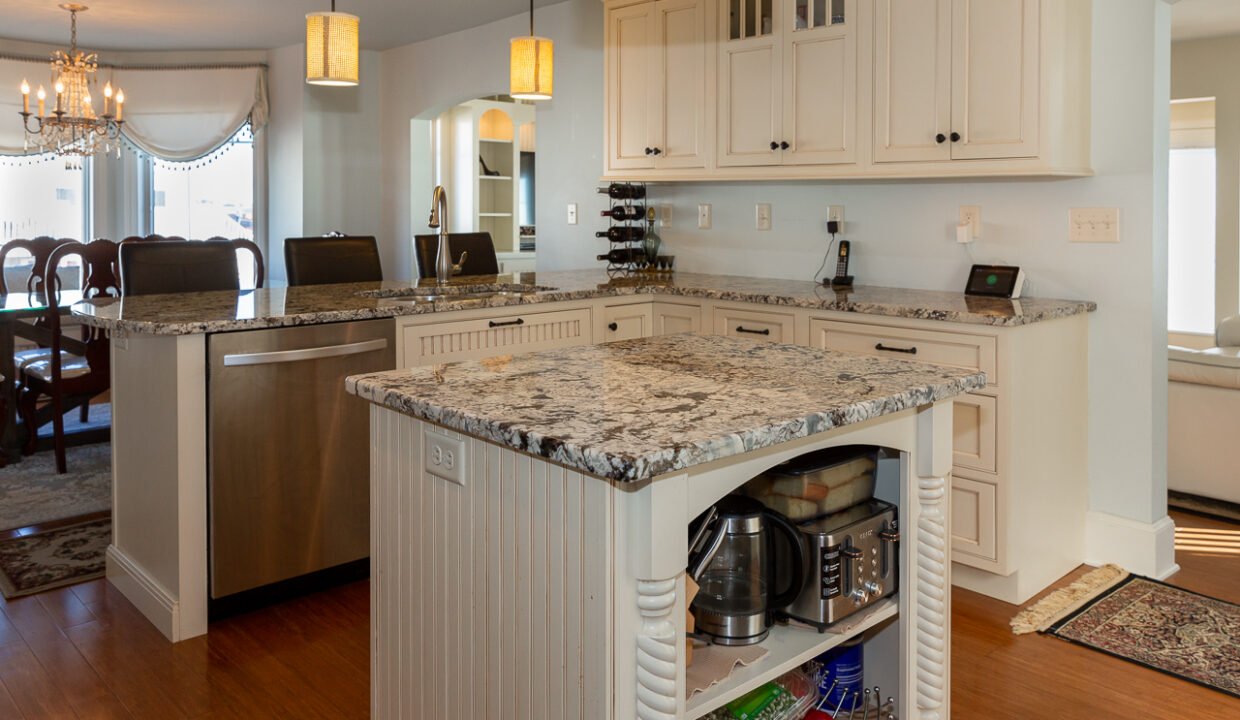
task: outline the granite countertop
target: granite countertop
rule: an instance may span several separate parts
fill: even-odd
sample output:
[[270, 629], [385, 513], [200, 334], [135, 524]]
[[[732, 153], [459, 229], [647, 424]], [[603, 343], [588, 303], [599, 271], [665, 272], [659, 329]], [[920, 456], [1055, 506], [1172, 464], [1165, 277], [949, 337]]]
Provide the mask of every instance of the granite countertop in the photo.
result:
[[485, 298], [427, 297], [434, 281], [342, 284], [253, 290], [140, 296], [89, 300], [73, 305], [73, 314], [87, 325], [139, 334], [183, 335], [358, 320], [493, 307], [522, 306], [542, 303], [641, 294], [689, 297], [994, 326], [1018, 326], [1096, 310], [1092, 302], [1033, 298], [1014, 300], [965, 296], [961, 293], [862, 286], [838, 292], [812, 282], [676, 272], [671, 278], [610, 277], [601, 269], [455, 278], [450, 285], [459, 292], [498, 284], [506, 286], [510, 292]]
[[941, 400], [986, 386], [984, 373], [920, 363], [727, 338], [682, 334], [349, 377], [347, 391], [382, 406], [558, 463], [582, 472], [621, 482], [635, 482]]

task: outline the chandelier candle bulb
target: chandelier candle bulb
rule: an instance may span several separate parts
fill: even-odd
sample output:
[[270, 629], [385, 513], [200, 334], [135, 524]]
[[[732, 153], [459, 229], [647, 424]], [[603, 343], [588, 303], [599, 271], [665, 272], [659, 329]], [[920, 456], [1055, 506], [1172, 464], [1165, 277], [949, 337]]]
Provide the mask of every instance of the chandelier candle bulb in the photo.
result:
[[113, 89], [109, 81], [105, 84], [104, 93], [104, 100], [103, 113], [105, 117], [108, 116], [110, 109], [110, 102], [113, 96]]
[[42, 119], [45, 115], [45, 110], [46, 92], [43, 86], [40, 85], [37, 90], [37, 102], [38, 116]]
[[30, 109], [29, 104], [30, 87], [26, 79], [23, 79], [20, 88], [23, 99], [23, 113], [29, 113]]
[[123, 105], [125, 101], [125, 98], [123, 90], [119, 90], [116, 95], [116, 118], [119, 123], [123, 118]]
[[55, 112], [59, 115], [62, 111], [62, 100], [65, 88], [63, 82], [57, 81], [54, 87], [56, 94], [56, 108]]

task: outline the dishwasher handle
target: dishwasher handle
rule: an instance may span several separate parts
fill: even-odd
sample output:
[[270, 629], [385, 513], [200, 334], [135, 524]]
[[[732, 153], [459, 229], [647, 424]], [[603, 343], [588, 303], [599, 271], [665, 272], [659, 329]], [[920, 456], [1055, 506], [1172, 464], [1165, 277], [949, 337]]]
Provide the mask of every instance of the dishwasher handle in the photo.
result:
[[295, 350], [223, 355], [224, 367], [250, 366], [304, 361], [356, 355], [388, 348], [388, 339], [381, 338], [356, 343], [308, 348]]

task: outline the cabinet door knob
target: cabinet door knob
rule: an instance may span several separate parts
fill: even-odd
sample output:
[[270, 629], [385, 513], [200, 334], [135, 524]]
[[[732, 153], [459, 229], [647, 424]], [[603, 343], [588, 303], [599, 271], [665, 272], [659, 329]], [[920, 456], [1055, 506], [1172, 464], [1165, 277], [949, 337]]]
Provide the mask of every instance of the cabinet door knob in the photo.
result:
[[950, 136], [951, 142], [957, 142], [961, 140], [961, 135], [957, 132], [953, 131]]
[[607, 326], [609, 330], [614, 332], [618, 330], [618, 323], [614, 322], [610, 322]]
[[784, 141], [780, 143], [780, 148], [784, 150], [788, 150], [790, 146], [788, 142]]
[[779, 149], [779, 143], [775, 141], [771, 141], [770, 145], [770, 149], [773, 151]]
[[657, 156], [662, 154], [662, 150], [661, 149], [657, 147], [653, 149], [653, 155]]
[[654, 151], [653, 150], [652, 148], [648, 147], [646, 148], [645, 149], [645, 154], [648, 156], [652, 155]]
[[935, 136], [935, 139], [938, 144], [942, 144], [946, 142], [948, 138], [944, 133], [940, 133]]

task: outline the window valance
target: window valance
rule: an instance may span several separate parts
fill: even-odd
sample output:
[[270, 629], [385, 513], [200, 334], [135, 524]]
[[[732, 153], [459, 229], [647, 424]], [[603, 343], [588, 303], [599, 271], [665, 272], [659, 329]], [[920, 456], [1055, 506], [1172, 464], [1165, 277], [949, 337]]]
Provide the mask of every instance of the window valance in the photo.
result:
[[[192, 160], [209, 154], [225, 143], [249, 120], [256, 131], [266, 124], [268, 112], [266, 68], [260, 65], [216, 66], [100, 67], [96, 76], [100, 86], [110, 80], [114, 86], [123, 88], [126, 95], [123, 132], [127, 141], [140, 150], [156, 157], [174, 161]], [[20, 120], [21, 100], [18, 88], [24, 77], [36, 88], [40, 83], [51, 90], [50, 72], [46, 60], [0, 58], [0, 154], [19, 155], [24, 154], [24, 138]]]

